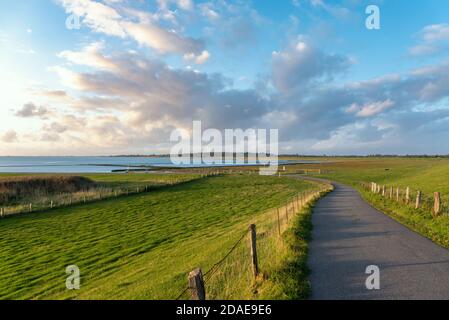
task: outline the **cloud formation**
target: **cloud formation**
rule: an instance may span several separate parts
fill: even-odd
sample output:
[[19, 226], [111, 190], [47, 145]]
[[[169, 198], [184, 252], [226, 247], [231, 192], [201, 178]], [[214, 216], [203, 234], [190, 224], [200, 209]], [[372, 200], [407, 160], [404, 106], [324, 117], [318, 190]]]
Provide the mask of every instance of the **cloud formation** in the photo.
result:
[[[59, 72], [62, 82], [70, 83], [82, 94], [72, 101], [74, 110], [83, 105], [96, 106], [97, 114], [82, 116], [59, 116], [42, 128], [46, 135], [41, 135], [41, 139], [52, 141], [65, 140], [93, 145], [100, 148], [106, 140], [118, 148], [131, 145], [137, 148], [145, 148], [150, 144], [167, 145], [169, 133], [174, 127], [189, 130], [193, 120], [202, 120], [204, 127], [224, 128], [277, 127], [281, 129], [280, 138], [286, 147], [300, 143], [301, 147], [320, 152], [324, 150], [349, 150], [343, 141], [354, 141], [354, 146], [373, 148], [385, 145], [385, 137], [390, 137], [389, 144], [400, 140], [410, 123], [415, 123], [415, 129], [425, 128], [448, 120], [440, 117], [445, 114], [436, 111], [430, 116], [422, 117], [422, 112], [414, 108], [442, 101], [449, 95], [449, 62], [409, 71], [405, 74], [394, 74], [357, 82], [340, 83], [335, 81], [351, 67], [350, 59], [341, 55], [327, 54], [304, 40], [289, 45], [283, 50], [273, 54], [271, 78], [266, 78], [274, 90], [268, 95], [256, 88], [245, 90], [233, 89], [231, 80], [220, 74], [209, 74], [189, 69], [176, 69], [159, 60], [133, 54], [105, 54], [103, 46], [93, 43], [78, 51], [67, 51], [59, 55], [72, 63], [88, 66], [92, 71], [78, 72], [67, 69], [63, 72]], [[67, 102], [67, 94], [59, 92], [50, 94]]]
[[49, 116], [51, 112], [46, 108], [42, 106], [37, 107], [34, 103], [30, 102], [24, 105], [23, 105], [21, 109], [17, 110], [15, 114], [16, 116], [25, 118], [36, 117], [44, 119], [48, 117]]
[[[218, 1], [197, 3], [183, 0], [162, 0], [155, 2], [154, 11], [143, 11], [130, 6], [130, 2], [117, 0], [58, 0], [68, 13], [79, 14], [83, 24], [96, 36], [83, 38], [83, 43], [58, 53], [59, 61], [49, 68], [60, 80], [58, 88], [34, 88], [34, 101], [17, 108], [14, 113], [16, 117], [40, 119], [40, 129], [26, 133], [10, 131], [0, 136], [3, 142], [16, 142], [20, 135], [20, 141], [66, 153], [142, 153], [168, 150], [170, 132], [176, 128], [190, 129], [193, 120], [201, 120], [204, 128], [280, 128], [281, 150], [305, 153], [375, 153], [399, 150], [412, 153], [426, 152], [425, 138], [432, 140], [432, 134], [448, 134], [449, 61], [435, 59], [428, 65], [390, 74], [354, 81], [347, 77], [357, 66], [353, 58], [339, 52], [338, 47], [319, 45], [312, 37], [292, 32], [266, 51], [266, 56], [258, 56], [256, 44], [264, 37], [258, 31], [258, 26], [271, 24], [245, 2]], [[211, 58], [229, 54], [241, 59], [259, 58], [264, 66], [253, 85], [248, 81], [244, 87], [237, 79], [245, 78], [245, 66], [230, 64], [222, 66]], [[438, 52], [447, 38], [447, 24], [424, 27], [418, 34], [419, 45], [432, 47], [427, 52]], [[338, 17], [339, 8], [314, 0], [310, 2], [294, 2], [300, 7], [305, 3]], [[187, 20], [194, 22], [203, 18], [202, 28], [195, 37], [182, 24]], [[418, 142], [410, 146], [408, 142], [410, 131], [419, 133]], [[129, 42], [134, 50], [123, 50], [122, 44], [128, 49]], [[216, 46], [210, 50], [211, 42]]]
[[[76, 15], [82, 19], [82, 23], [91, 29], [95, 32], [117, 37], [122, 38], [131, 38], [141, 45], [152, 49], [159, 53], [166, 54], [171, 53], [183, 55], [196, 56], [200, 63], [204, 63], [206, 53], [208, 58], [210, 54], [205, 49], [202, 41], [181, 35], [173, 30], [168, 30], [159, 26], [155, 18], [146, 12], [123, 7], [120, 1], [109, 1], [110, 6], [99, 2], [91, 0], [58, 0], [65, 9], [68, 14]], [[180, 8], [187, 10], [191, 10], [193, 6], [192, 2], [187, 0], [177, 0], [176, 2]], [[165, 0], [160, 0], [159, 4], [161, 8], [166, 9], [171, 1]]]
[[2, 142], [10, 144], [10, 143], [17, 142], [18, 140], [18, 135], [16, 131], [12, 130], [9, 130], [3, 134], [0, 138], [0, 139]]
[[444, 23], [442, 24], [437, 24], [429, 25], [425, 27], [418, 33], [418, 37], [420, 41], [420, 43], [414, 46], [409, 49], [409, 53], [414, 56], [421, 56], [435, 54], [448, 47], [449, 43], [449, 24]]
[[340, 55], [324, 53], [305, 41], [300, 40], [291, 44], [286, 50], [279, 52], [274, 52], [272, 58], [273, 62], [272, 71], [273, 85], [280, 91], [284, 93], [296, 89], [304, 90], [311, 84], [319, 82], [326, 82], [331, 80], [333, 76], [340, 73], [349, 67], [350, 63], [348, 58]]

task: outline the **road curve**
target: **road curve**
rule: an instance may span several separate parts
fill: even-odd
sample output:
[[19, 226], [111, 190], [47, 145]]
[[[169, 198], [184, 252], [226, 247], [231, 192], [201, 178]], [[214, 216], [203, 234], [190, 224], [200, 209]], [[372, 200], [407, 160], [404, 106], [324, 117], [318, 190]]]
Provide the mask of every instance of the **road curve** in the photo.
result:
[[[353, 188], [334, 182], [335, 190], [317, 202], [312, 218], [313, 227], [312, 240], [309, 245], [309, 265], [311, 272], [312, 299], [449, 299], [449, 250], [443, 248], [414, 232], [367, 204]], [[380, 268], [380, 290], [368, 290], [364, 284], [369, 274], [365, 274], [366, 266], [375, 265]]]

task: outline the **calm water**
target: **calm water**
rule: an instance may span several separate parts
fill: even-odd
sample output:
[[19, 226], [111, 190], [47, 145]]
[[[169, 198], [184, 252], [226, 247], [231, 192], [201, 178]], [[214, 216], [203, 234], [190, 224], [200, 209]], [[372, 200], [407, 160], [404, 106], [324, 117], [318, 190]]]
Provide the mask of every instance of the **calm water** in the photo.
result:
[[[166, 166], [175, 167], [168, 157], [149, 158], [141, 157], [0, 157], [0, 172], [7, 173], [101, 173], [110, 172], [114, 170], [130, 168], [137, 168], [140, 166]], [[314, 161], [300, 161], [300, 163], [311, 163]], [[280, 164], [284, 163], [288, 163], [288, 161], [280, 161]]]

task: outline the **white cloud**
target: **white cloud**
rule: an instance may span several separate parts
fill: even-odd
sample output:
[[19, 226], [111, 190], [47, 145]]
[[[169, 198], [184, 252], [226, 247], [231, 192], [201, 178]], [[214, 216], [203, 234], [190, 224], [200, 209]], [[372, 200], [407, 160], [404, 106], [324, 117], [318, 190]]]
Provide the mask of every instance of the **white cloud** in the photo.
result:
[[80, 80], [81, 80], [79, 74], [78, 74], [67, 68], [60, 66], [55, 66], [47, 68], [49, 71], [54, 72], [58, 75], [60, 79], [62, 84], [68, 87], [76, 89], [83, 90], [84, 88]]
[[414, 46], [409, 49], [409, 53], [414, 56], [421, 56], [434, 54], [439, 52], [443, 48], [449, 44], [449, 24], [445, 23], [441, 24], [437, 24], [429, 25], [423, 28], [418, 34], [421, 43]]
[[312, 83], [319, 81], [325, 81], [331, 78], [335, 75], [345, 70], [351, 64], [348, 58], [340, 55], [326, 54], [305, 41], [302, 39], [291, 44], [286, 50], [278, 52], [273, 52], [272, 57], [273, 64], [272, 67], [272, 79], [275, 86], [280, 92], [290, 92], [295, 89], [304, 89]]
[[213, 3], [209, 2], [204, 3], [200, 4], [199, 5], [201, 15], [207, 18], [212, 21], [216, 21], [220, 18], [220, 14], [218, 13], [214, 7]]
[[0, 140], [5, 143], [10, 143], [17, 142], [18, 140], [18, 135], [16, 131], [14, 130], [10, 130], [6, 132], [0, 137]]
[[39, 107], [34, 104], [30, 102], [22, 106], [22, 108], [18, 110], [15, 114], [16, 116], [26, 118], [32, 117], [36, 117], [43, 118], [44, 119], [48, 117], [51, 113], [48, 109], [42, 106]]
[[184, 59], [188, 61], [191, 61], [197, 64], [203, 64], [209, 60], [210, 56], [209, 52], [207, 51], [203, 51], [200, 55], [196, 55], [192, 53], [184, 55]]
[[[121, 6], [116, 9], [102, 3], [91, 0], [58, 0], [69, 14], [74, 14], [82, 18], [82, 23], [88, 26], [93, 31], [123, 38], [131, 38], [138, 42], [139, 44], [153, 49], [160, 54], [174, 53], [183, 55], [188, 54], [200, 55], [204, 50], [204, 46], [202, 42], [191, 38], [182, 36], [173, 30], [167, 30], [156, 24], [152, 16], [146, 12], [141, 11]], [[190, 10], [193, 8], [193, 2], [185, 0], [180, 0], [176, 2], [181, 9]], [[111, 6], [119, 1], [108, 1]], [[161, 1], [163, 5], [168, 4], [168, 1]], [[136, 17], [139, 21], [133, 21]]]
[[394, 102], [389, 99], [388, 99], [384, 101], [379, 101], [362, 105], [355, 104], [355, 103], [346, 109], [346, 112], [351, 113], [355, 113], [357, 117], [371, 117], [380, 113], [394, 106]]
[[67, 13], [76, 15], [83, 18], [83, 23], [96, 32], [103, 33], [124, 38], [126, 33], [121, 24], [123, 18], [115, 9], [102, 3], [90, 0], [58, 0], [66, 10]]
[[203, 46], [201, 42], [190, 38], [183, 37], [173, 31], [169, 31], [151, 24], [124, 22], [123, 25], [127, 33], [140, 44], [154, 49], [160, 53], [164, 54], [166, 53], [193, 54], [201, 52]]
[[72, 51], [65, 51], [61, 52], [58, 56], [76, 64], [88, 66], [101, 70], [105, 70], [113, 72], [117, 71], [117, 67], [109, 58], [104, 56], [100, 53], [104, 47], [103, 43], [97, 42], [89, 45], [85, 47], [82, 51], [78, 52]]
[[443, 23], [445, 24], [436, 24], [427, 26], [423, 28], [421, 32], [422, 38], [423, 40], [431, 42], [435, 41], [448, 40], [449, 40], [449, 24]]
[[171, 3], [173, 3], [179, 8], [188, 11], [190, 11], [194, 9], [194, 4], [192, 0], [158, 0], [159, 8], [162, 10], [168, 10]]

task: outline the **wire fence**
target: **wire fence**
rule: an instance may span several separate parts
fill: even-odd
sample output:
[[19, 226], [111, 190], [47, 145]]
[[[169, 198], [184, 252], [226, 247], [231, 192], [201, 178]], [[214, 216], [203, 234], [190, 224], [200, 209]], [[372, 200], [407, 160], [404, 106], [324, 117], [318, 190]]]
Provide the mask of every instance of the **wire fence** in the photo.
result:
[[360, 182], [363, 189], [384, 199], [395, 203], [428, 213], [435, 217], [449, 214], [449, 202], [443, 201], [439, 191], [432, 194], [426, 194], [419, 190], [408, 187], [403, 187], [383, 185], [373, 182], [368, 183], [366, 182]]
[[[86, 189], [75, 192], [68, 192], [64, 193], [43, 195], [28, 200], [23, 200], [17, 203], [0, 206], [0, 218], [3, 218], [19, 214], [37, 212], [70, 206], [78, 204], [89, 203], [107, 199], [143, 193], [155, 190], [162, 187], [177, 185], [184, 183], [190, 182], [197, 179], [186, 179], [178, 178], [173, 180], [154, 181], [150, 184], [140, 184], [112, 187], [98, 187]], [[206, 177], [217, 176], [218, 172], [199, 175], [199, 179]]]
[[[331, 190], [332, 185], [317, 182], [318, 189], [302, 192], [294, 196], [288, 203], [283, 206], [269, 210], [253, 219], [253, 223], [249, 229], [243, 227], [241, 233], [237, 235], [235, 240], [227, 251], [203, 274], [200, 268], [192, 271], [187, 278], [188, 285], [183, 289], [175, 299], [180, 300], [198, 299], [198, 291], [205, 292], [204, 298], [209, 300], [220, 299], [244, 299], [257, 293], [257, 283], [265, 279], [269, 271], [280, 265], [285, 253], [285, 242], [281, 236], [291, 224], [296, 214], [312, 201], [317, 198], [324, 192]], [[251, 233], [252, 225], [257, 232]], [[192, 277], [199, 277], [195, 281]]]

